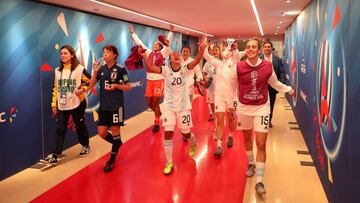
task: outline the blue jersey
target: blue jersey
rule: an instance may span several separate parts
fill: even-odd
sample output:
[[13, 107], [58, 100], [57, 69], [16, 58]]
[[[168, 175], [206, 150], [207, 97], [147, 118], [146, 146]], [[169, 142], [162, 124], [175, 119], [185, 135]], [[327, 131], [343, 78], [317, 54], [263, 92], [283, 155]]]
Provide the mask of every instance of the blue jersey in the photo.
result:
[[113, 84], [125, 84], [129, 82], [127, 73], [125, 69], [120, 64], [116, 64], [109, 68], [106, 64], [101, 67], [101, 68], [100, 72], [98, 74], [96, 79], [101, 81], [100, 82], [100, 109], [106, 111], [113, 111], [117, 110], [124, 105], [123, 92], [122, 90], [116, 89], [112, 91], [109, 91], [105, 90], [105, 86]]

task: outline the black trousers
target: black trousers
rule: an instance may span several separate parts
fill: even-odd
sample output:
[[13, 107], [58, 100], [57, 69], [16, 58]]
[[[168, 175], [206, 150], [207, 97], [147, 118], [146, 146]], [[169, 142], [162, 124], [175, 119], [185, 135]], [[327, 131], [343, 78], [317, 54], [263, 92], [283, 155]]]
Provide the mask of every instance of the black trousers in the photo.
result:
[[72, 115], [73, 121], [74, 121], [78, 137], [79, 143], [83, 146], [89, 146], [89, 136], [87, 127], [85, 123], [85, 112], [87, 104], [85, 99], [84, 99], [77, 108], [70, 110], [66, 110], [64, 111], [58, 110], [56, 117], [56, 126], [55, 135], [52, 148], [51, 149], [51, 153], [54, 153], [58, 155], [62, 153], [64, 141], [65, 141], [65, 136], [70, 115]]
[[272, 91], [269, 91], [270, 103], [270, 122], [271, 122], [273, 114], [274, 104], [275, 104], [276, 96], [277, 93]]

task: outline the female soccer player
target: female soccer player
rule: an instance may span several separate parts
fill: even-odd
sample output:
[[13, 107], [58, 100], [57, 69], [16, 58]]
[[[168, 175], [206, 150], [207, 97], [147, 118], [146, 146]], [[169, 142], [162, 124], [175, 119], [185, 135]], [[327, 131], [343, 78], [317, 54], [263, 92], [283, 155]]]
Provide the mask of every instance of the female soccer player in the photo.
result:
[[[159, 103], [160, 103], [160, 99], [163, 94], [163, 90], [164, 82], [163, 76], [154, 72], [147, 71], [147, 77], [146, 90], [145, 94], [147, 105], [152, 109], [155, 114], [155, 120], [153, 130], [154, 133], [159, 131], [160, 127], [160, 119], [161, 113]], [[147, 48], [136, 34], [132, 25], [130, 25], [129, 30], [132, 36], [132, 38], [136, 44], [142, 46], [142, 48], [146, 50], [147, 57], [149, 58], [151, 65], [155, 65], [160, 67], [163, 63], [164, 59], [170, 55], [171, 51], [169, 46], [172, 40], [173, 34], [173, 27], [174, 26], [170, 25], [170, 31], [167, 38], [168, 42], [164, 47], [159, 41], [154, 42], [152, 49]]]
[[[208, 120], [212, 122], [215, 118], [215, 108], [214, 101], [215, 95], [216, 75], [217, 71], [216, 67], [212, 65], [208, 62], [206, 62], [203, 67], [203, 72], [205, 76], [206, 80], [205, 78], [207, 89], [207, 102], [210, 106], [210, 116]], [[221, 60], [220, 47], [216, 46], [214, 46], [211, 50], [212, 55], [216, 58], [216, 59]]]
[[144, 61], [148, 70], [163, 75], [165, 80], [164, 103], [163, 101], [164, 109], [162, 117], [165, 134], [164, 149], [167, 162], [164, 171], [164, 175], [170, 174], [174, 166], [172, 154], [173, 148], [173, 143], [172, 139], [174, 134], [174, 129], [177, 123], [184, 138], [190, 141], [189, 155], [194, 156], [196, 149], [196, 141], [194, 135], [189, 128], [193, 127], [191, 113], [191, 103], [189, 99], [188, 77], [192, 70], [200, 61], [206, 45], [206, 37], [204, 37], [199, 45], [200, 50], [195, 59], [189, 63], [182, 63], [178, 52], [173, 52], [170, 56], [170, 67], [166, 66], [157, 66], [151, 65], [147, 55], [143, 52]]
[[[270, 107], [268, 88], [268, 83], [275, 89], [280, 92], [292, 94], [293, 92], [292, 88], [278, 81], [271, 62], [259, 59], [260, 51], [260, 42], [256, 40], [250, 40], [246, 46], [246, 53], [247, 59], [244, 61], [238, 62], [237, 66], [238, 86], [238, 97], [239, 101], [238, 112], [238, 127], [243, 133], [246, 152], [249, 160], [249, 165], [246, 174], [249, 177], [253, 176], [256, 170], [257, 179], [255, 189], [258, 194], [265, 194], [266, 192], [263, 181], [266, 157], [266, 142], [268, 131]], [[257, 149], [256, 163], [254, 163], [252, 136], [252, 129], [254, 129]]]
[[233, 147], [233, 133], [236, 128], [236, 119], [237, 97], [236, 90], [237, 92], [237, 84], [238, 82], [236, 72], [236, 64], [239, 60], [244, 52], [239, 52], [237, 49], [237, 42], [231, 39], [229, 39], [227, 43], [228, 44], [222, 55], [223, 60], [220, 60], [210, 55], [206, 49], [204, 53], [204, 58], [212, 65], [216, 68], [216, 72], [215, 101], [216, 127], [215, 135], [217, 146], [216, 150], [214, 153], [215, 158], [219, 158], [222, 153], [222, 141], [225, 115], [227, 111], [227, 114], [229, 122], [229, 134], [227, 143], [227, 147]]
[[[104, 168], [104, 172], [108, 172], [112, 170], [119, 149], [122, 144], [120, 133], [120, 126], [124, 126], [124, 99], [123, 92], [131, 89], [127, 73], [124, 67], [117, 63], [116, 60], [119, 54], [117, 48], [113, 45], [107, 45], [103, 47], [103, 58], [106, 64], [94, 69], [90, 82], [90, 87], [93, 88], [100, 79], [100, 106], [98, 112], [99, 116], [98, 131], [99, 136], [112, 144], [111, 156]], [[111, 133], [107, 132], [110, 128]]]

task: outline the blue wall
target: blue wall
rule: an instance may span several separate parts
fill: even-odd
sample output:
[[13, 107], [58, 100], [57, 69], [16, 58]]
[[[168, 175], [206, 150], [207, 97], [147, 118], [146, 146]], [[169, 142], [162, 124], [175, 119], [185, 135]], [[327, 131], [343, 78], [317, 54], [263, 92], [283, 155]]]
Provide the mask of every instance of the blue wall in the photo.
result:
[[[78, 57], [90, 73], [91, 65], [95, 59], [102, 56], [102, 47], [109, 43], [114, 44], [119, 49], [120, 55], [118, 62], [122, 64], [129, 54], [132, 43], [128, 29], [129, 23], [40, 3], [28, 1], [12, 0], [0, 1], [0, 73], [0, 180], [5, 178], [33, 164], [49, 152], [53, 137], [55, 124], [51, 111], [50, 105], [54, 74], [53, 70], [59, 65], [59, 47], [68, 44], [74, 47], [77, 51]], [[145, 86], [125, 92], [125, 117], [129, 118], [147, 109], [144, 97]], [[151, 48], [159, 33], [168, 34], [165, 30], [134, 24], [135, 31], [147, 46]], [[99, 97], [89, 93], [86, 120], [91, 136], [97, 133], [94, 115], [98, 105]], [[65, 145], [65, 149], [77, 143], [77, 139], [73, 129], [73, 124], [70, 122]], [[130, 81], [145, 80], [145, 69], [128, 72]], [[172, 48], [181, 47], [182, 35], [175, 33], [174, 40], [178, 38], [179, 44], [172, 42]]]
[[296, 95], [288, 98], [292, 106], [307, 145], [310, 151], [323, 186], [330, 202], [356, 202], [355, 195], [359, 194], [360, 190], [358, 186], [360, 166], [359, 157], [360, 153], [358, 145], [360, 140], [359, 135], [360, 126], [359, 117], [360, 110], [357, 106], [360, 100], [359, 93], [360, 82], [359, 78], [360, 74], [359, 45], [359, 15], [360, 2], [353, 0], [330, 0], [326, 1], [314, 0], [297, 18], [292, 25], [287, 28], [285, 35], [285, 61], [288, 81], [296, 90]]

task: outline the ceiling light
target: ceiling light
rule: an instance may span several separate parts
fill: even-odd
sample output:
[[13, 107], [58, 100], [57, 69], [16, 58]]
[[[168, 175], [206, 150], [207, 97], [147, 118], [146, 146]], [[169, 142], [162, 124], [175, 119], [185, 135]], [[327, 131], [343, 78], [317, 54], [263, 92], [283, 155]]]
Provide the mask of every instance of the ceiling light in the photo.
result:
[[260, 32], [262, 36], [264, 35], [261, 23], [257, 10], [254, 0], [250, 0], [253, 10], [254, 14], [255, 14], [256, 18], [259, 28]]
[[291, 3], [291, 0], [285, 0], [286, 3]]
[[193, 29], [183, 26], [173, 23], [163, 20], [153, 17], [143, 14], [130, 10], [117, 6], [107, 3], [102, 2], [97, 0], [89, 0], [92, 2], [106, 6], [113, 8], [129, 13], [133, 14], [146, 18], [159, 22], [163, 23], [168, 25], [171, 24], [177, 27], [187, 30], [197, 33], [202, 34], [204, 34], [210, 37], [213, 37], [213, 35], [209, 34]]
[[275, 33], [276, 36], [278, 33]]
[[284, 21], [279, 21], [279, 24], [282, 24], [283, 22]]
[[302, 12], [300, 11], [289, 11], [281, 13], [282, 16], [287, 16], [285, 15], [290, 16], [295, 16], [300, 14]]

